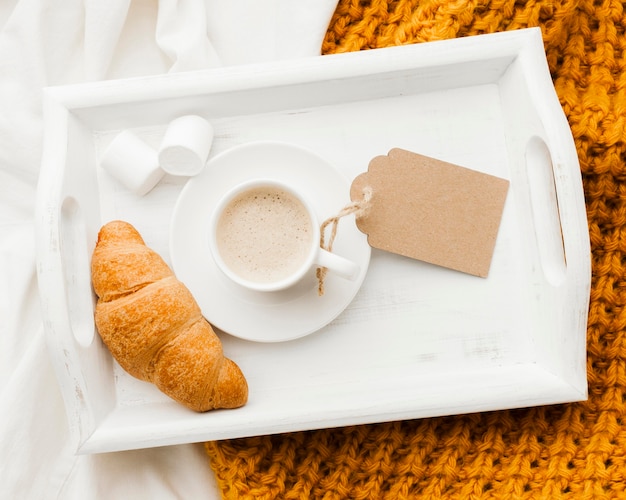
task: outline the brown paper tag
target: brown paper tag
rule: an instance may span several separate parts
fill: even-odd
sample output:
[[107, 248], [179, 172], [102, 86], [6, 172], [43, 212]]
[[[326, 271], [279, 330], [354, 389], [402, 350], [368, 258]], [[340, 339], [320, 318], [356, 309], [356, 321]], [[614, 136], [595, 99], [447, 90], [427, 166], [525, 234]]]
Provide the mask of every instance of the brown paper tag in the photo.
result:
[[368, 242], [373, 247], [477, 276], [487, 278], [509, 184], [507, 180], [397, 148], [391, 150], [388, 155], [375, 157], [370, 163], [367, 172], [356, 177], [352, 184], [350, 195], [353, 202], [362, 199], [365, 188], [371, 188], [372, 195], [368, 213], [356, 219], [357, 227], [368, 236]]

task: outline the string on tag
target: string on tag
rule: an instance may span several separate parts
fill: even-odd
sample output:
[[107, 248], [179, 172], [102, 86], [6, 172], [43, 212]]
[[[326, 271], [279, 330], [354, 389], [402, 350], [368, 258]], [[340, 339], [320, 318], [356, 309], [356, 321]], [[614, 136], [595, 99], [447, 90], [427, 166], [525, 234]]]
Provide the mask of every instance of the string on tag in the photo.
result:
[[[354, 214], [356, 218], [365, 216], [369, 210], [371, 205], [372, 189], [369, 185], [363, 188], [363, 199], [351, 202], [342, 209], [334, 216], [328, 218], [321, 224], [320, 231], [320, 246], [331, 253], [333, 244], [337, 235], [339, 220], [347, 215]], [[318, 267], [316, 273], [318, 281], [318, 295], [321, 296], [324, 294], [324, 282], [328, 269], [324, 267]], [[326, 242], [326, 232], [329, 227], [331, 228], [330, 232], [330, 236]]]

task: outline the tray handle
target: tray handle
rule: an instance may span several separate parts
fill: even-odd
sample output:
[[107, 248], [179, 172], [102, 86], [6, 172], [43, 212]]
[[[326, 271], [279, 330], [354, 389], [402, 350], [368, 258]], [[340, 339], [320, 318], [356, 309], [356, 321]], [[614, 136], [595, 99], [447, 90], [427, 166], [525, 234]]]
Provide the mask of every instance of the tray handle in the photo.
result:
[[[520, 53], [521, 62], [525, 67], [525, 80], [535, 112], [543, 129], [542, 133], [531, 136], [526, 144], [525, 153], [531, 193], [534, 197], [531, 201], [536, 227], [542, 265], [547, 281], [552, 285], [558, 286], [572, 278], [580, 295], [575, 302], [583, 304], [588, 300], [591, 271], [590, 246], [582, 178], [577, 152], [571, 129], [551, 77], [540, 29], [535, 29], [528, 48]], [[552, 209], [552, 216], [544, 218], [547, 207]], [[553, 231], [552, 236], [546, 236], [548, 231]], [[560, 234], [561, 238], [555, 238], [553, 234]]]
[[[114, 375], [111, 357], [96, 338], [94, 317], [95, 295], [91, 287], [90, 252], [95, 236], [90, 228], [99, 228], [100, 214], [95, 169], [85, 168], [86, 164], [95, 161], [82, 144], [89, 144], [91, 131], [59, 101], [52, 92], [44, 91], [44, 108], [45, 128], [42, 161], [37, 189], [35, 224], [37, 252], [37, 273], [41, 308], [48, 349], [57, 377], [66, 408], [72, 441], [78, 451], [115, 404], [115, 394], [110, 382]], [[70, 132], [75, 136], [80, 136], [84, 141], [69, 141]]]
[[90, 282], [89, 265], [90, 259], [87, 243], [86, 224], [79, 204], [74, 197], [68, 196], [64, 200], [61, 206], [59, 233], [60, 252], [65, 285], [66, 306], [70, 328], [75, 339], [81, 347], [88, 347], [92, 344], [95, 333], [94, 317], [95, 299]]
[[567, 270], [562, 228], [555, 182], [554, 173], [550, 150], [544, 140], [537, 136], [533, 136], [527, 143], [525, 155], [526, 160], [532, 213], [539, 253], [539, 257], [544, 274], [549, 283], [555, 286], [559, 286], [565, 278]]

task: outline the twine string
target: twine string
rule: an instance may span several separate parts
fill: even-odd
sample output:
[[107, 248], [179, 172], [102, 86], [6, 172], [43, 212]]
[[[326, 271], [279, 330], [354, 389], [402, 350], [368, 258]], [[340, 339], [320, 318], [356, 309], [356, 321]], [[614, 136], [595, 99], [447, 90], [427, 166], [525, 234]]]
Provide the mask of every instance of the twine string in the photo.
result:
[[[355, 214], [355, 219], [367, 215], [371, 206], [372, 189], [369, 185], [363, 188], [363, 197], [361, 200], [353, 201], [340, 210], [337, 214], [325, 220], [320, 227], [320, 247], [325, 250], [332, 252], [332, 248], [338, 231], [338, 226], [340, 219], [351, 214]], [[318, 267], [316, 273], [318, 281], [318, 296], [324, 295], [324, 283], [326, 275], [329, 270], [325, 267]], [[326, 241], [326, 232], [330, 226], [330, 237]]]

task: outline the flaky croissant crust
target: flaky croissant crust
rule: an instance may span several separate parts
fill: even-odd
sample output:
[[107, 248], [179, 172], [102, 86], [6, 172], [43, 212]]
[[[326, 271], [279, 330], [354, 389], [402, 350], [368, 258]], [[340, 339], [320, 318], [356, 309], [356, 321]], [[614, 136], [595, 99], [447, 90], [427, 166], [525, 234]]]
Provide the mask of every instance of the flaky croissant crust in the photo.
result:
[[93, 286], [98, 298], [95, 315], [96, 326], [103, 341], [122, 368], [135, 377], [153, 383], [163, 392], [186, 407], [201, 412], [217, 408], [237, 408], [247, 403], [248, 387], [244, 375], [235, 363], [224, 356], [221, 343], [211, 326], [204, 318], [197, 303], [185, 285], [178, 280], [163, 259], [154, 251], [146, 246], [141, 236], [131, 224], [123, 221], [111, 221], [101, 228], [92, 258], [91, 269]]

